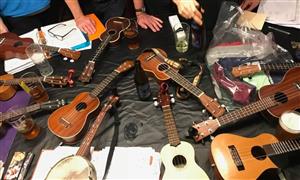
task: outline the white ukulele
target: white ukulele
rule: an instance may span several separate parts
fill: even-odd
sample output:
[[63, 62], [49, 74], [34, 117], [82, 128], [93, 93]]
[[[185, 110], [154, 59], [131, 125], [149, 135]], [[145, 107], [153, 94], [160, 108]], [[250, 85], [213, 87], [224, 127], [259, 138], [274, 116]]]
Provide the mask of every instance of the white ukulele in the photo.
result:
[[[162, 149], [160, 155], [161, 153], [161, 158], [163, 163], [165, 167], [165, 171], [162, 179], [185, 179], [183, 180], [191, 179], [195, 180], [210, 179], [207, 175], [196, 163], [194, 158], [195, 154], [194, 149], [192, 145], [186, 142], [180, 140], [177, 131], [175, 122], [172, 113], [170, 105], [170, 97], [168, 93], [168, 86], [166, 83], [162, 83], [160, 87], [160, 92], [158, 98], [164, 114], [165, 128], [166, 126], [168, 136], [169, 144], [165, 145]], [[171, 102], [174, 101], [174, 99], [171, 99]], [[155, 105], [159, 105], [156, 102]]]

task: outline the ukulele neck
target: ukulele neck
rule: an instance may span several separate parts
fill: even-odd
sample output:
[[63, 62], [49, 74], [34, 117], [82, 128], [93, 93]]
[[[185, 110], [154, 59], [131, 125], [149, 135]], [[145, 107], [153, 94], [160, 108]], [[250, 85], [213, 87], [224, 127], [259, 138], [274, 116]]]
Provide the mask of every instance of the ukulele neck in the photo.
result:
[[284, 141], [280, 141], [276, 143], [268, 144], [263, 146], [263, 148], [267, 154], [269, 156], [273, 156], [287, 153], [295, 151], [300, 150], [300, 138], [296, 138], [298, 139], [292, 139]]
[[44, 77], [32, 77], [30, 78], [20, 78], [8, 80], [0, 80], [0, 84], [8, 86], [15, 85], [17, 85], [22, 82], [29, 83], [33, 83], [39, 81], [43, 81], [44, 79]]
[[169, 142], [171, 146], [176, 146], [180, 144], [180, 141], [176, 127], [175, 121], [174, 119], [170, 105], [163, 105], [162, 108], [164, 116], [165, 126], [167, 130], [168, 138]]
[[99, 56], [101, 55], [105, 48], [107, 46], [111, 39], [111, 37], [109, 34], [101, 43], [98, 47], [95, 53], [91, 59], [90, 61], [96, 61]]
[[260, 64], [261, 69], [264, 71], [285, 71], [290, 69], [296, 66], [300, 66], [300, 63], [269, 63], [267, 64]]
[[112, 82], [119, 73], [118, 72], [114, 70], [114, 71], [107, 76], [101, 83], [97, 85], [91, 93], [91, 95], [96, 96], [97, 96]]
[[24, 114], [33, 112], [37, 110], [41, 109], [41, 104], [36, 104], [29, 106], [13, 110], [13, 112], [7, 112], [1, 113], [0, 111], [0, 122], [3, 122], [9, 119], [15, 118]]
[[231, 112], [224, 115], [218, 118], [218, 120], [221, 126], [222, 126], [233, 123], [239, 120], [240, 119], [247, 117], [258, 112], [260, 112], [269, 108], [275, 106], [279, 104], [273, 97], [267, 97], [263, 99], [255, 102]]

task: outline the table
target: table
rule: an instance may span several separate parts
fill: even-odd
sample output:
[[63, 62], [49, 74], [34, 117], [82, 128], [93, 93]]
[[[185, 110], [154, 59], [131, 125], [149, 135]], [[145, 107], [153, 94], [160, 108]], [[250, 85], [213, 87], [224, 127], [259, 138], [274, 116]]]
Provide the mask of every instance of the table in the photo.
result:
[[[71, 88], [60, 88], [46, 87], [51, 99], [62, 98], [69, 98], [72, 100], [78, 93], [91, 90], [125, 59], [135, 59], [143, 49], [153, 47], [161, 48], [165, 50], [171, 58], [185, 57], [193, 61], [201, 61], [201, 53], [196, 49], [191, 49], [185, 54], [180, 54], [176, 52], [171, 28], [166, 17], [162, 17], [164, 21], [164, 27], [161, 32], [153, 33], [148, 30], [140, 30], [140, 36], [141, 48], [136, 51], [131, 51], [127, 49], [126, 42], [122, 40], [120, 46], [115, 48], [107, 48], [95, 66], [95, 72], [91, 83], [87, 84], [80, 83], [77, 79], [86, 63], [91, 57], [99, 42], [94, 42], [92, 50], [83, 51], [80, 59], [74, 63], [64, 62], [60, 57], [56, 57], [51, 60], [54, 70], [54, 75], [65, 75], [67, 70], [71, 67], [75, 69], [74, 79], [76, 80], [75, 86]], [[164, 127], [163, 113], [160, 108], [154, 108], [152, 101], [139, 101], [133, 79], [132, 71], [119, 77], [112, 87], [117, 87], [120, 98], [121, 105], [118, 109], [121, 120], [118, 145], [127, 147], [138, 146], [150, 146], [159, 152], [164, 145], [168, 143], [166, 131]], [[206, 141], [205, 144], [195, 144], [192, 139], [186, 139], [187, 130], [192, 124], [193, 121], [198, 121], [208, 119], [208, 115], [202, 112], [203, 106], [192, 96], [187, 100], [178, 100], [173, 107], [173, 113], [181, 140], [189, 142], [193, 145], [196, 153], [195, 159], [199, 166], [204, 169], [211, 179], [215, 177], [209, 161], [210, 141]], [[47, 129], [47, 119], [51, 112], [42, 111], [32, 115], [40, 127], [42, 127], [42, 132], [38, 138], [31, 141], [26, 141], [19, 133], [15, 139], [7, 163], [10, 162], [12, 156], [15, 151], [30, 151], [34, 153], [35, 157], [28, 173], [26, 179], [32, 175], [39, 156], [42, 149], [52, 149], [59, 145], [60, 140]], [[247, 120], [230, 127], [223, 129], [217, 133], [226, 132], [248, 137], [252, 137], [264, 133], [271, 133], [275, 134], [275, 127], [266, 121], [258, 113]], [[113, 116], [105, 120], [99, 130], [93, 142], [93, 145], [97, 151], [110, 144], [113, 133], [113, 128], [101, 135], [100, 132], [108, 126], [113, 120]], [[212, 97], [215, 97], [207, 69], [206, 68], [199, 87]], [[126, 140], [124, 134], [124, 128], [126, 124], [134, 122], [138, 127], [137, 137], [132, 140]], [[282, 170], [288, 179], [294, 179], [300, 175], [300, 166], [299, 162]], [[151, 79], [150, 84], [153, 97], [155, 97], [158, 91], [158, 86], [155, 80]], [[191, 81], [192, 75], [197, 69], [190, 69], [182, 73]], [[288, 39], [284, 38], [279, 34], [276, 34], [282, 44], [287, 44]], [[173, 94], [175, 89], [174, 83], [170, 82], [170, 89]], [[107, 92], [99, 98], [102, 100], [107, 96]], [[34, 67], [27, 71], [36, 71]], [[73, 146], [80, 146], [79, 142]], [[296, 33], [294, 38], [299, 38]], [[295, 32], [300, 33], [297, 29]]]

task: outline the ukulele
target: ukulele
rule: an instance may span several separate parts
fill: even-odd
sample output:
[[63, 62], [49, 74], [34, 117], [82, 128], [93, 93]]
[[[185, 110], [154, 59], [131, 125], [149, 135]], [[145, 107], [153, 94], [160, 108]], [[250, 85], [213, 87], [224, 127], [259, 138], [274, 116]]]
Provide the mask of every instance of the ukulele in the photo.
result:
[[256, 179], [266, 170], [274, 168], [278, 168], [276, 164], [270, 159], [270, 157], [283, 155], [287, 153], [295, 151], [300, 150], [300, 138], [282, 141], [278, 141], [276, 137], [270, 134], [265, 133], [253, 138], [247, 138], [231, 134], [221, 134], [215, 137], [211, 144], [211, 152], [212, 158], [217, 169], [219, 173], [223, 179]]
[[34, 112], [41, 109], [49, 110], [58, 108], [66, 104], [65, 100], [63, 99], [59, 100], [59, 99], [55, 100], [49, 101], [43, 103], [39, 103], [24, 107], [18, 109], [14, 109], [13, 112], [8, 111], [6, 112], [0, 112], [0, 123], [2, 123], [11, 119], [13, 119], [22, 115], [25, 114], [29, 113]]
[[300, 66], [300, 63], [269, 63], [265, 64], [257, 63], [256, 64], [246, 65], [242, 65], [237, 67], [233, 67], [231, 72], [234, 77], [245, 77], [250, 76], [256, 73], [263, 71], [286, 71], [294, 67], [296, 67]]
[[111, 109], [114, 104], [116, 104], [119, 98], [116, 96], [111, 96], [108, 101], [102, 109], [95, 121], [93, 123], [90, 129], [83, 140], [76, 154], [66, 157], [62, 159], [54, 165], [48, 173], [46, 178], [47, 180], [58, 179], [79, 179], [96, 180], [97, 178], [95, 168], [92, 163], [88, 160], [89, 156], [90, 146], [98, 128], [102, 122], [107, 112]]
[[50, 52], [53, 52], [58, 53], [66, 57], [67, 57], [77, 61], [80, 56], [80, 52], [76, 51], [73, 51], [69, 49], [50, 46], [39, 44], [35, 44], [32, 38], [21, 38], [17, 35], [13, 33], [9, 32], [1, 34], [0, 35], [0, 59], [3, 60], [7, 60], [12, 58], [27, 59], [28, 57], [26, 54], [25, 49], [29, 46], [33, 44], [41, 46], [43, 50]]
[[[163, 111], [164, 117], [165, 125], [167, 132], [169, 143], [162, 148], [161, 153], [161, 158], [163, 163], [165, 167], [165, 171], [162, 179], [209, 179], [205, 172], [197, 165], [194, 159], [195, 157], [195, 153], [194, 149], [192, 145], [184, 141], [180, 141], [179, 136], [177, 132], [174, 118], [172, 114], [170, 103], [170, 97], [168, 93], [168, 86], [165, 82], [160, 85], [160, 92], [159, 90], [158, 100], [160, 104]], [[176, 102], [172, 97], [171, 102]], [[155, 104], [159, 105], [157, 102]]]
[[[165, 62], [161, 56], [157, 56], [155, 52], [149, 51], [145, 51], [140, 56], [139, 54], [138, 59], [141, 63], [142, 68], [146, 71], [153, 74], [158, 80], [163, 81], [170, 79], [170, 78], [187, 90], [192, 94], [198, 98], [203, 105], [214, 117], [218, 117], [224, 114], [225, 110], [222, 106], [218, 104], [218, 102], [207, 95], [201, 90], [195, 86], [189, 81], [181, 75], [174, 69], [166, 63]], [[162, 56], [166, 56], [166, 52], [162, 51], [164, 50], [159, 49], [160, 53], [161, 51]]]
[[118, 42], [121, 36], [121, 34], [124, 30], [130, 26], [130, 21], [128, 18], [120, 17], [112, 17], [114, 18], [110, 18], [106, 23], [105, 26], [107, 30], [101, 34], [100, 39], [102, 41], [95, 52], [91, 59], [92, 60], [89, 60], [87, 65], [86, 65], [79, 78], [80, 81], [84, 83], [88, 83], [91, 79], [92, 75], [94, 72], [95, 63], [97, 59], [102, 53], [107, 45], [110, 43], [116, 45]]
[[105, 89], [105, 87], [109, 85], [111, 81], [115, 79], [120, 73], [127, 71], [133, 67], [134, 65], [133, 61], [127, 60], [111, 73], [99, 84], [90, 92], [83, 92], [79, 94], [73, 99], [71, 103], [58, 109], [51, 114], [48, 119], [48, 127], [51, 132], [62, 139], [67, 143], [74, 143], [81, 135], [84, 130], [88, 115], [97, 109], [100, 104], [100, 102], [97, 96]]
[[41, 81], [51, 85], [53, 86], [56, 85], [60, 87], [65, 86], [66, 86], [68, 83], [71, 87], [74, 82], [69, 78], [71, 76], [66, 77], [60, 76], [49, 76], [45, 77], [41, 76], [39, 77], [25, 78], [16, 78], [14, 79], [13, 75], [9, 74], [5, 74], [5, 75], [0, 76], [0, 99], [1, 101], [5, 101], [11, 98], [15, 95], [16, 91], [16, 90], [13, 86], [19, 85], [21, 82], [30, 83]]
[[300, 85], [299, 81], [300, 77], [299, 70], [300, 72], [300, 67], [296, 67], [291, 69], [285, 74], [283, 78], [279, 83], [262, 87], [258, 92], [258, 96], [260, 100], [249, 104], [237, 110], [228, 113], [222, 116], [215, 119], [210, 119], [203, 122], [197, 124], [193, 124], [192, 128], [189, 129], [189, 135], [197, 142], [210, 135], [215, 132], [218, 128], [232, 123], [261, 111], [266, 110], [272, 116], [276, 118], [280, 118], [281, 114], [288, 110], [295, 110], [299, 108], [300, 94]]

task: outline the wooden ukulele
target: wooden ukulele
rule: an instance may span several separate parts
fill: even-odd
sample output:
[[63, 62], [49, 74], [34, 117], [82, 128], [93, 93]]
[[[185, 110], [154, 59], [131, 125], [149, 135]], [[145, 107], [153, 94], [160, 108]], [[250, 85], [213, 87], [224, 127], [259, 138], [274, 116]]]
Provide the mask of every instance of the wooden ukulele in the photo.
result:
[[[140, 56], [139, 54], [138, 59], [141, 63], [142, 68], [146, 71], [153, 74], [158, 80], [163, 81], [170, 79], [170, 78], [187, 90], [192, 94], [198, 98], [203, 105], [214, 117], [218, 117], [224, 114], [225, 110], [221, 105], [219, 105], [217, 101], [208, 96], [201, 90], [181, 75], [176, 70], [171, 67], [166, 63], [165, 62], [161, 56], [157, 56], [155, 52], [149, 51], [145, 51]], [[159, 49], [159, 50], [163, 56], [166, 56], [166, 54], [163, 50]]]
[[49, 101], [43, 103], [39, 103], [24, 107], [18, 109], [14, 109], [14, 111], [12, 112], [9, 111], [5, 112], [0, 112], [0, 123], [7, 121], [8, 121], [11, 119], [13, 119], [22, 115], [25, 114], [37, 111], [38, 110], [43, 109], [47, 110], [50, 109], [55, 109], [60, 107], [66, 104], [65, 100], [63, 99], [59, 100], [59, 99], [55, 100]]
[[300, 72], [300, 67], [295, 67], [297, 68], [290, 69], [279, 83], [262, 87], [258, 92], [259, 101], [254, 102], [239, 109], [228, 113], [222, 116], [215, 119], [211, 119], [200, 123], [194, 124], [189, 131], [190, 136], [197, 142], [210, 135], [215, 132], [218, 128], [232, 123], [261, 111], [266, 110], [270, 113], [269, 114], [276, 118], [279, 118], [281, 114], [288, 110], [294, 110], [299, 108], [300, 94], [300, 85], [299, 81], [300, 77], [299, 70]]
[[[35, 43], [34, 42], [31, 38], [21, 38], [17, 35], [13, 33], [9, 32], [1, 34], [0, 35], [0, 59], [3, 60], [7, 60], [13, 58], [27, 59], [28, 58], [25, 51], [26, 48], [31, 45]], [[67, 57], [77, 61], [80, 56], [80, 52], [78, 51], [73, 51], [69, 49], [50, 46], [38, 44], [35, 44], [40, 46], [46, 51], [58, 53], [66, 57]]]
[[265, 133], [253, 138], [247, 138], [231, 134], [221, 134], [215, 137], [211, 144], [211, 152], [212, 158], [217, 169], [219, 173], [223, 179], [256, 179], [266, 170], [279, 167], [270, 159], [270, 157], [283, 155], [284, 154], [295, 151], [300, 150], [300, 138], [282, 141], [278, 141], [276, 137], [270, 134]]
[[[165, 82], [160, 85], [160, 92], [159, 90], [158, 100], [160, 104], [164, 114], [165, 128], [166, 126], [169, 143], [162, 148], [161, 153], [161, 158], [163, 163], [165, 167], [165, 171], [162, 179], [209, 179], [205, 172], [197, 165], [194, 159], [195, 157], [195, 153], [194, 149], [192, 145], [184, 141], [180, 141], [179, 136], [177, 132], [175, 121], [173, 116], [170, 104], [170, 97], [168, 93], [168, 86]], [[171, 101], [175, 102], [174, 98], [172, 98]]]
[[116, 96], [111, 96], [108, 101], [102, 109], [95, 121], [93, 123], [90, 129], [83, 140], [76, 155], [72, 155], [62, 159], [53, 166], [47, 175], [46, 180], [59, 179], [78, 179], [97, 180], [97, 175], [95, 169], [92, 163], [88, 160], [89, 158], [90, 147], [93, 139], [97, 131], [98, 127], [99, 127], [108, 111], [111, 109], [114, 104], [116, 104], [119, 98]]
[[84, 83], [88, 83], [91, 79], [94, 72], [95, 64], [95, 63], [106, 47], [109, 43], [116, 45], [119, 41], [121, 34], [124, 30], [130, 26], [130, 20], [126, 18], [122, 17], [114, 17], [110, 19], [106, 22], [105, 26], [107, 30], [101, 34], [100, 39], [102, 41], [97, 49], [91, 59], [85, 67], [81, 74], [79, 78], [80, 81]]
[[68, 77], [58, 76], [49, 76], [45, 77], [41, 76], [40, 77], [24, 78], [16, 78], [14, 79], [13, 75], [9, 74], [5, 74], [5, 75], [0, 76], [0, 99], [1, 101], [5, 101], [11, 98], [15, 95], [16, 91], [17, 90], [13, 87], [17, 85], [18, 85], [22, 82], [29, 83], [41, 81], [51, 85], [54, 86], [56, 85], [60, 87], [65, 86], [69, 84], [69, 86], [72, 86], [74, 82], [69, 78], [72, 76], [68, 75]]
[[79, 94], [75, 97], [71, 103], [58, 109], [51, 114], [48, 119], [48, 127], [51, 132], [57, 136], [61, 138], [67, 143], [74, 143], [80, 137], [84, 130], [88, 115], [97, 109], [100, 104], [100, 102], [97, 96], [105, 89], [105, 87], [109, 85], [111, 81], [115, 79], [120, 73], [127, 71], [133, 67], [134, 65], [133, 61], [127, 60], [111, 73], [99, 84], [90, 92], [83, 92]]
[[245, 77], [250, 76], [256, 73], [263, 71], [286, 71], [294, 67], [296, 67], [300, 66], [300, 63], [269, 63], [265, 64], [257, 63], [256, 64], [246, 65], [242, 65], [237, 67], [233, 67], [231, 72], [234, 77]]

